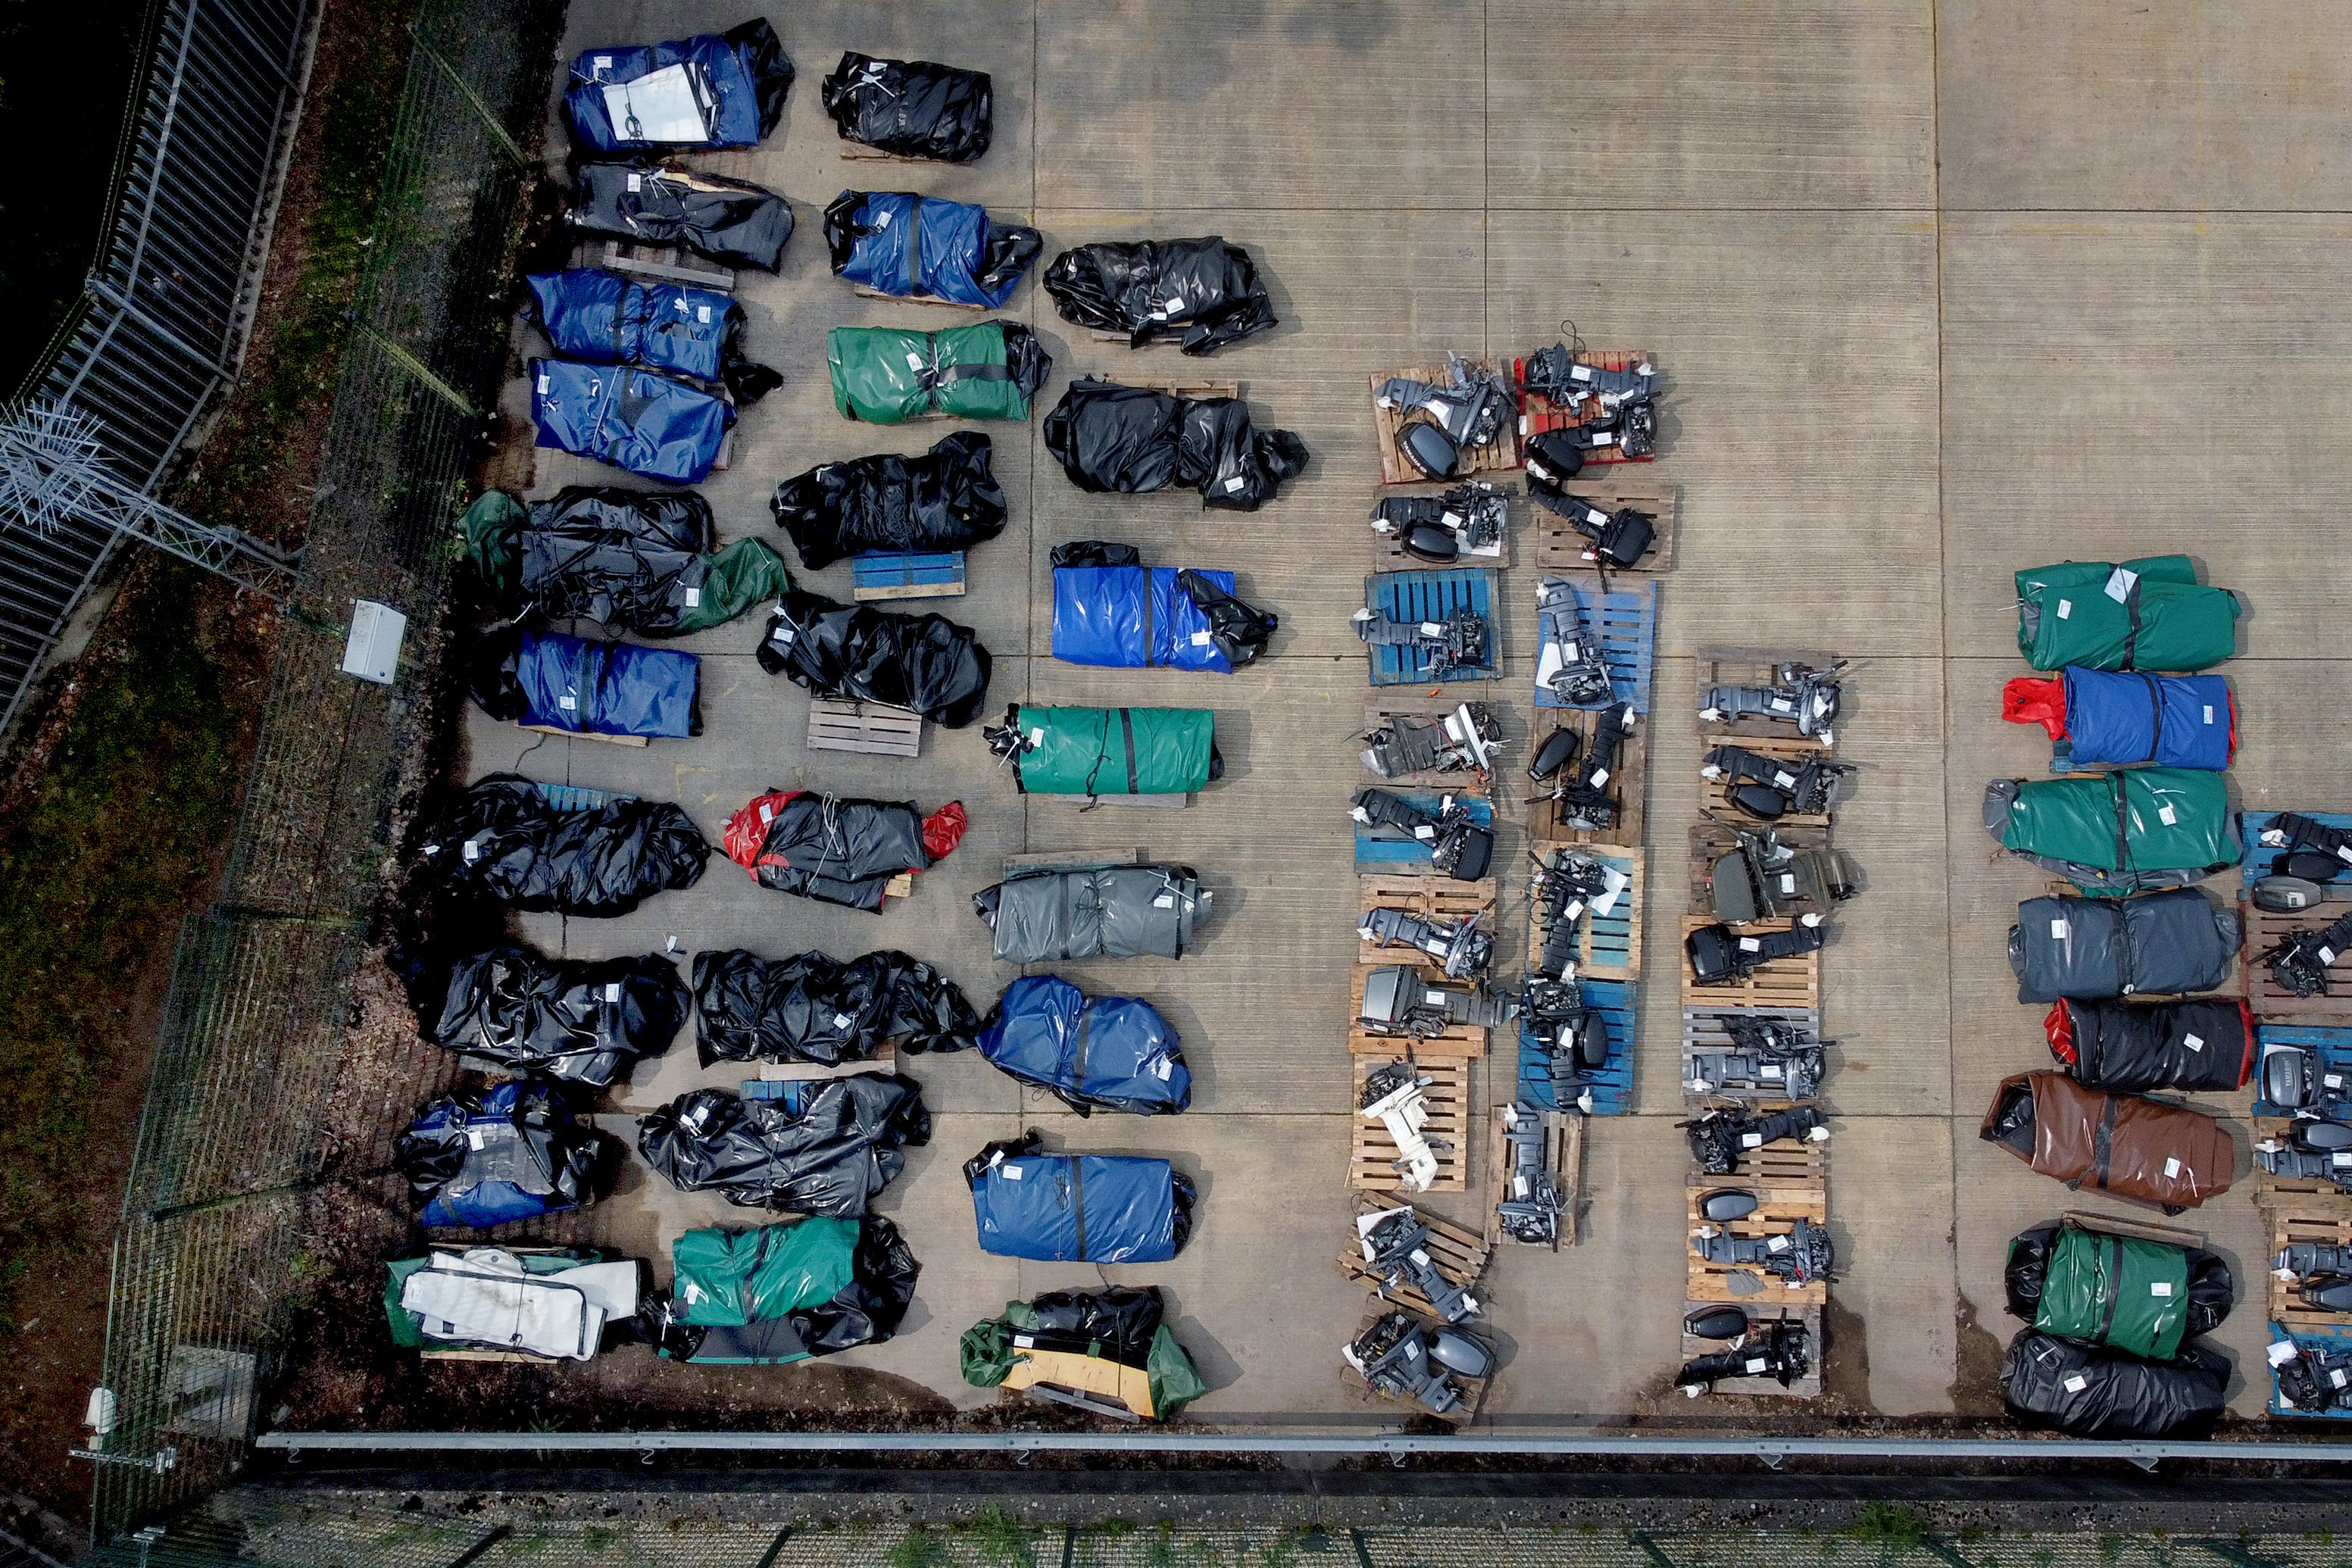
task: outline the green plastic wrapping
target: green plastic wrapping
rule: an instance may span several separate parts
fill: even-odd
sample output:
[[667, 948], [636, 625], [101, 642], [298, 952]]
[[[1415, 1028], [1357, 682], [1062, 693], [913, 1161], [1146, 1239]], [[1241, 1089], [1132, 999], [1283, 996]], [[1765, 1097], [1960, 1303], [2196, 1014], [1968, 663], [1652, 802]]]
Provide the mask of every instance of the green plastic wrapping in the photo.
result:
[[458, 525], [465, 552], [478, 579], [500, 604], [510, 601], [516, 594], [519, 562], [514, 539], [528, 521], [528, 510], [520, 501], [504, 490], [493, 489], [485, 492], [462, 513]]
[[1182, 794], [1201, 789], [1210, 781], [1215, 714], [1208, 710], [1141, 708], [1112, 709], [1019, 705], [1016, 710], [1017, 729], [1028, 748], [1018, 753], [1015, 769], [1024, 794], [1086, 795]]
[[[2021, 608], [2018, 640], [2020, 650], [2038, 670], [2057, 670], [2070, 665], [2099, 669], [2192, 672], [2223, 662], [2235, 652], [2235, 622], [2241, 608], [2232, 593], [2198, 584], [2193, 564], [2187, 556], [2168, 555], [2114, 563], [2068, 563], [2018, 572], [2014, 579]], [[2117, 573], [2133, 573], [2137, 580], [2127, 588]]]
[[2179, 1247], [2158, 1242], [2091, 1231], [2070, 1225], [2062, 1227], [2047, 1265], [2034, 1326], [2048, 1333], [2115, 1347], [2148, 1359], [2170, 1362], [2178, 1353], [2185, 1335], [2189, 1296], [2188, 1256]]
[[2116, 771], [2103, 775], [2025, 782], [2020, 785], [2002, 837], [2004, 847], [2111, 870], [2191, 869], [2236, 864], [2242, 849], [2231, 822], [2225, 773], [2196, 770], [2147, 768]]
[[675, 634], [685, 635], [721, 625], [762, 602], [780, 598], [791, 591], [791, 583], [783, 559], [769, 545], [754, 538], [737, 541], [705, 557], [705, 574], [697, 605], [681, 610], [675, 622]]
[[897, 328], [832, 328], [827, 336], [827, 359], [837, 411], [846, 416], [876, 424], [899, 423], [935, 412], [963, 418], [1022, 420], [1030, 415], [1030, 399], [1010, 355], [1003, 324], [993, 321], [930, 331]]
[[796, 1310], [833, 1300], [852, 1283], [852, 1258], [859, 1236], [859, 1221], [813, 1215], [793, 1223], [747, 1227], [709, 1227], [684, 1232], [674, 1245], [676, 1321], [688, 1325], [737, 1327], [775, 1321]]
[[965, 1331], [960, 1342], [960, 1358], [963, 1378], [973, 1387], [997, 1387], [1010, 1375], [1019, 1358], [1011, 1344], [1013, 1326], [1002, 1318], [982, 1320]]

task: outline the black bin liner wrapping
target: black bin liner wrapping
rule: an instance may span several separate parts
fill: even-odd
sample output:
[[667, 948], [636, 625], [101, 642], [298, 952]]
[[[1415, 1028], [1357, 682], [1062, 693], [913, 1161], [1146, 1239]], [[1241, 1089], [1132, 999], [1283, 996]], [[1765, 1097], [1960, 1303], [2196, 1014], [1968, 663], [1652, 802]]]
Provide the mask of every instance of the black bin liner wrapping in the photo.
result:
[[581, 230], [649, 245], [676, 245], [727, 267], [777, 272], [795, 220], [785, 199], [758, 185], [702, 172], [629, 163], [591, 163], [575, 168], [572, 204], [564, 214], [568, 224]]
[[2030, 1425], [2056, 1428], [2076, 1438], [2112, 1439], [2205, 1436], [2223, 1413], [2230, 1367], [2226, 1359], [2202, 1342], [2185, 1345], [2176, 1362], [2154, 1363], [2116, 1350], [2085, 1347], [2030, 1330], [2021, 1332], [2009, 1345], [2001, 1368], [2005, 1402], [2011, 1415]]
[[781, 598], [755, 654], [762, 669], [783, 676], [822, 696], [854, 699], [911, 710], [949, 729], [971, 724], [984, 708], [992, 666], [991, 657], [973, 631], [935, 613], [915, 616], [893, 614], [865, 605], [842, 605], [814, 594], [796, 590]]
[[603, 960], [560, 959], [509, 944], [463, 957], [450, 967], [436, 1010], [418, 1015], [425, 1037], [445, 1049], [494, 1059], [504, 1071], [568, 1080], [601, 1089], [627, 1077], [639, 1058], [665, 1052], [687, 1015], [689, 994], [673, 961], [661, 953]]
[[932, 966], [898, 951], [876, 951], [845, 963], [815, 951], [771, 961], [740, 949], [698, 952], [693, 965], [698, 1047], [704, 1067], [721, 1061], [810, 1062], [826, 1066], [873, 1058], [887, 1042], [911, 1053], [961, 1050], [974, 1046], [982, 1020], [961, 989]]
[[722, 1089], [697, 1089], [640, 1120], [638, 1152], [654, 1169], [681, 1191], [716, 1191], [735, 1205], [855, 1218], [904, 1169], [903, 1147], [928, 1143], [931, 1121], [915, 1081], [901, 1075], [864, 1074], [786, 1086], [798, 1096], [792, 1101], [748, 1100]]
[[2131, 1092], [2159, 1090], [2232, 1090], [2243, 1085], [2252, 1071], [2255, 1027], [2243, 999], [2215, 996], [2152, 1003], [2066, 999], [2055, 1005], [2044, 1021], [2054, 1058], [2074, 1079], [2088, 1088]]
[[1089, 492], [1144, 493], [1181, 486], [1199, 490], [1206, 506], [1252, 511], [1277, 494], [1281, 484], [1303, 471], [1308, 454], [1298, 436], [1287, 430], [1255, 430], [1245, 404], [1234, 397], [1190, 398], [1087, 378], [1072, 384], [1043, 423], [1045, 444], [1076, 485]]
[[587, 808], [560, 809], [530, 781], [511, 773], [488, 776], [465, 791], [421, 843], [435, 880], [449, 892], [483, 896], [522, 910], [598, 917], [625, 915], [655, 892], [690, 887], [700, 879], [711, 847], [681, 808], [670, 803], [621, 797]]
[[992, 86], [990, 75], [926, 61], [898, 61], [847, 51], [820, 86], [821, 103], [843, 139], [905, 157], [962, 163], [975, 161], [987, 152], [992, 136]]
[[848, 556], [877, 552], [943, 552], [965, 549], [1001, 534], [1008, 521], [1005, 498], [992, 472], [992, 440], [985, 434], [962, 430], [944, 437], [921, 455], [877, 454], [824, 465], [782, 481], [770, 502], [775, 521], [791, 537], [806, 567], [814, 572]]
[[1043, 281], [1063, 319], [1089, 329], [1125, 333], [1136, 347], [1157, 338], [1175, 337], [1187, 355], [1202, 355], [1278, 324], [1266, 291], [1246, 250], [1216, 237], [1171, 240], [1089, 244], [1062, 253], [1049, 266]]

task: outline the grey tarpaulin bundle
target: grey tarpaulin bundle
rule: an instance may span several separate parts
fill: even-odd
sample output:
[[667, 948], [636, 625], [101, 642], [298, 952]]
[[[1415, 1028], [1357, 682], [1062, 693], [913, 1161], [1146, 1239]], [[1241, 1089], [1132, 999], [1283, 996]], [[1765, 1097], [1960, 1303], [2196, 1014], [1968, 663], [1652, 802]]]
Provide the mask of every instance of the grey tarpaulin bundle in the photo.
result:
[[1201, 355], [1275, 326], [1278, 321], [1247, 251], [1217, 237], [1173, 240], [1089, 244], [1061, 253], [1049, 266], [1043, 281], [1061, 317], [1085, 328], [1127, 334], [1132, 346], [1158, 338], [1177, 338], [1185, 354]]
[[618, 163], [583, 163], [575, 169], [572, 202], [564, 217], [572, 227], [645, 244], [677, 245], [724, 266], [777, 272], [794, 226], [788, 202], [761, 186], [698, 171]]
[[638, 1151], [650, 1165], [680, 1191], [716, 1191], [734, 1205], [851, 1218], [864, 1215], [868, 1202], [904, 1170], [903, 1147], [927, 1143], [931, 1123], [916, 1082], [900, 1075], [863, 1074], [789, 1084], [782, 1100], [747, 1100], [726, 1090], [708, 1088], [689, 1091], [640, 1120]]
[[2048, 896], [2022, 901], [2009, 940], [2010, 964], [2019, 978], [2021, 1002], [2050, 1002], [2063, 997], [2092, 999], [2138, 994], [2192, 993], [2218, 988], [2229, 976], [2241, 942], [2239, 917], [2194, 889], [2177, 889], [2117, 900]]
[[505, 1071], [572, 1080], [600, 1089], [625, 1078], [641, 1057], [664, 1053], [687, 1015], [688, 994], [673, 961], [660, 953], [602, 960], [558, 959], [509, 944], [466, 956], [451, 965], [440, 987], [437, 1006], [429, 996], [419, 995], [419, 1026], [427, 1038], [446, 1049], [492, 1059]]
[[1000, 961], [1024, 963], [1094, 958], [1181, 957], [1192, 947], [1196, 925], [1210, 914], [1213, 897], [1190, 867], [1157, 863], [1083, 866], [1018, 872], [973, 896], [975, 911], [993, 931], [993, 956]]
[[1197, 489], [1208, 506], [1250, 511], [1276, 497], [1281, 484], [1303, 471], [1308, 455], [1303, 441], [1290, 430], [1255, 430], [1244, 403], [1233, 397], [1190, 398], [1087, 378], [1071, 384], [1042, 425], [1045, 445], [1075, 485], [1089, 492], [1146, 493], [1181, 486]]
[[974, 1045], [982, 1021], [960, 988], [932, 966], [897, 951], [876, 951], [845, 963], [815, 951], [772, 962], [740, 949], [698, 952], [692, 963], [698, 1049], [704, 1067], [719, 1061], [811, 1062], [826, 1066], [872, 1058], [888, 1043], [912, 1053], [962, 1050]]
[[518, 775], [496, 773], [465, 790], [420, 845], [431, 878], [451, 892], [478, 894], [523, 910], [602, 917], [627, 914], [653, 892], [691, 887], [701, 877], [710, 847], [680, 807], [671, 804], [621, 797], [585, 806], [557, 805], [540, 786]]
[[755, 654], [762, 669], [783, 676], [820, 695], [866, 700], [913, 710], [950, 729], [972, 723], [985, 704], [992, 666], [990, 655], [972, 630], [935, 613], [915, 616], [893, 614], [866, 605], [842, 605], [816, 595], [794, 590], [780, 600]]
[[825, 464], [781, 482], [770, 503], [774, 520], [791, 537], [806, 568], [816, 571], [846, 557], [872, 552], [940, 552], [964, 549], [998, 536], [1007, 524], [1007, 502], [991, 469], [992, 442], [984, 433], [961, 430], [942, 438], [923, 454], [910, 456], [885, 453]]

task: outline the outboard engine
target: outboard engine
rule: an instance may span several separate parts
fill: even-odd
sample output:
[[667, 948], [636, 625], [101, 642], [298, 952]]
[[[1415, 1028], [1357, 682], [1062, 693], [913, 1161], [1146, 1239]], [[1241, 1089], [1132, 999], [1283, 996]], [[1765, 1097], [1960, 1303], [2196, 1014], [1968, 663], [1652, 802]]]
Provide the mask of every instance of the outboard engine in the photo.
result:
[[1499, 1027], [1516, 1015], [1516, 1003], [1478, 987], [1438, 987], [1428, 985], [1414, 968], [1396, 965], [1373, 968], [1366, 975], [1363, 1009], [1357, 1022], [1368, 1033], [1387, 1037], [1433, 1037], [1457, 1025], [1483, 1028]]
[[1381, 947], [1402, 946], [1413, 948], [1436, 960], [1447, 979], [1474, 978], [1484, 974], [1492, 963], [1495, 936], [1481, 928], [1479, 915], [1474, 914], [1458, 921], [1425, 920], [1403, 909], [1383, 906], [1369, 910], [1359, 923], [1360, 938]]
[[1728, 722], [1743, 717], [1755, 716], [1793, 726], [1799, 734], [1833, 742], [1832, 726], [1841, 708], [1842, 691], [1837, 677], [1847, 666], [1842, 659], [1824, 670], [1790, 660], [1775, 667], [1771, 684], [1763, 687], [1724, 685], [1710, 688], [1698, 718], [1704, 722]]
[[1703, 1171], [1713, 1175], [1736, 1173], [1740, 1154], [1786, 1138], [1826, 1142], [1830, 1132], [1822, 1114], [1813, 1106], [1793, 1106], [1759, 1114], [1714, 1109], [1677, 1126], [1685, 1131], [1692, 1154]]
[[1493, 833], [1472, 819], [1466, 809], [1452, 795], [1443, 797], [1440, 813], [1432, 814], [1388, 792], [1368, 787], [1357, 792], [1350, 815], [1363, 826], [1399, 831], [1430, 847], [1433, 867], [1442, 873], [1459, 880], [1484, 880], [1492, 860]]
[[1408, 715], [1391, 715], [1381, 724], [1366, 732], [1367, 748], [1360, 754], [1367, 769], [1389, 780], [1428, 772], [1474, 772], [1489, 778], [1494, 753], [1500, 744], [1500, 731], [1493, 709], [1484, 702], [1464, 703], [1440, 721]]

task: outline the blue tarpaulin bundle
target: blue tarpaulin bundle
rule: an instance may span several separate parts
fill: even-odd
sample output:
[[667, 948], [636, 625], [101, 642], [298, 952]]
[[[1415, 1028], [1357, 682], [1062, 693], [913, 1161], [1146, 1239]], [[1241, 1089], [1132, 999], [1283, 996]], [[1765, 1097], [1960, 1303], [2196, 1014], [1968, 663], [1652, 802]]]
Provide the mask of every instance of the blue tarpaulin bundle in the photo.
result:
[[723, 398], [648, 371], [536, 359], [530, 362], [539, 444], [602, 460], [650, 479], [698, 484], [707, 478], [736, 415]]
[[2165, 766], [2216, 771], [2228, 767], [2235, 745], [2233, 704], [2226, 679], [2217, 675], [2158, 675], [2137, 672], [2110, 672], [2069, 665], [2058, 678], [2014, 678], [2004, 688], [2004, 718], [2012, 722], [2038, 722], [2064, 748], [2069, 770], [2101, 764], [2128, 766], [2152, 763]]
[[794, 73], [779, 40], [765, 18], [753, 18], [721, 35], [704, 35], [646, 46], [596, 48], [583, 53], [572, 61], [564, 102], [575, 135], [585, 147], [602, 152], [680, 147], [704, 149], [754, 146], [780, 122]]
[[777, 373], [742, 358], [740, 342], [745, 318], [741, 306], [726, 293], [673, 284], [640, 282], [603, 268], [583, 268], [528, 277], [533, 320], [563, 358], [595, 364], [640, 366], [727, 387], [739, 404], [752, 403], [780, 382]]
[[1124, 668], [1151, 667], [1225, 673], [1257, 658], [1279, 623], [1277, 617], [1254, 608], [1234, 595], [1235, 576], [1229, 571], [1144, 567], [1132, 548], [1086, 541], [1054, 551], [1055, 587], [1052, 642], [1053, 657], [1075, 664]]
[[1189, 1104], [1191, 1082], [1178, 1035], [1147, 1002], [1129, 997], [1087, 998], [1078, 987], [1056, 976], [1023, 977], [1007, 988], [978, 1041], [980, 1050], [992, 1064], [1021, 1081], [1049, 1089], [1082, 1116], [1097, 1108], [1143, 1114], [1182, 1111]]
[[900, 192], [863, 192], [845, 191], [824, 210], [825, 232], [834, 274], [882, 293], [901, 297], [926, 295], [950, 302], [993, 310], [1004, 304], [1042, 247], [1042, 237], [1034, 228], [997, 223], [982, 207]]
[[1194, 1185], [1162, 1159], [1131, 1156], [1043, 1154], [1038, 1133], [1033, 1129], [1019, 1140], [991, 1143], [964, 1165], [973, 1199], [979, 1243], [990, 1254], [1038, 1260], [1150, 1263], [1172, 1260], [1189, 1237]]
[[589, 640], [563, 634], [515, 629], [486, 637], [473, 674], [473, 697], [492, 718], [576, 732], [683, 739], [699, 732], [698, 658], [683, 652]]
[[572, 1209], [593, 1202], [614, 1172], [615, 1149], [590, 1122], [583, 1105], [563, 1083], [512, 1079], [480, 1091], [460, 1090], [432, 1101], [394, 1142], [394, 1164], [408, 1184], [423, 1226], [484, 1227]]

